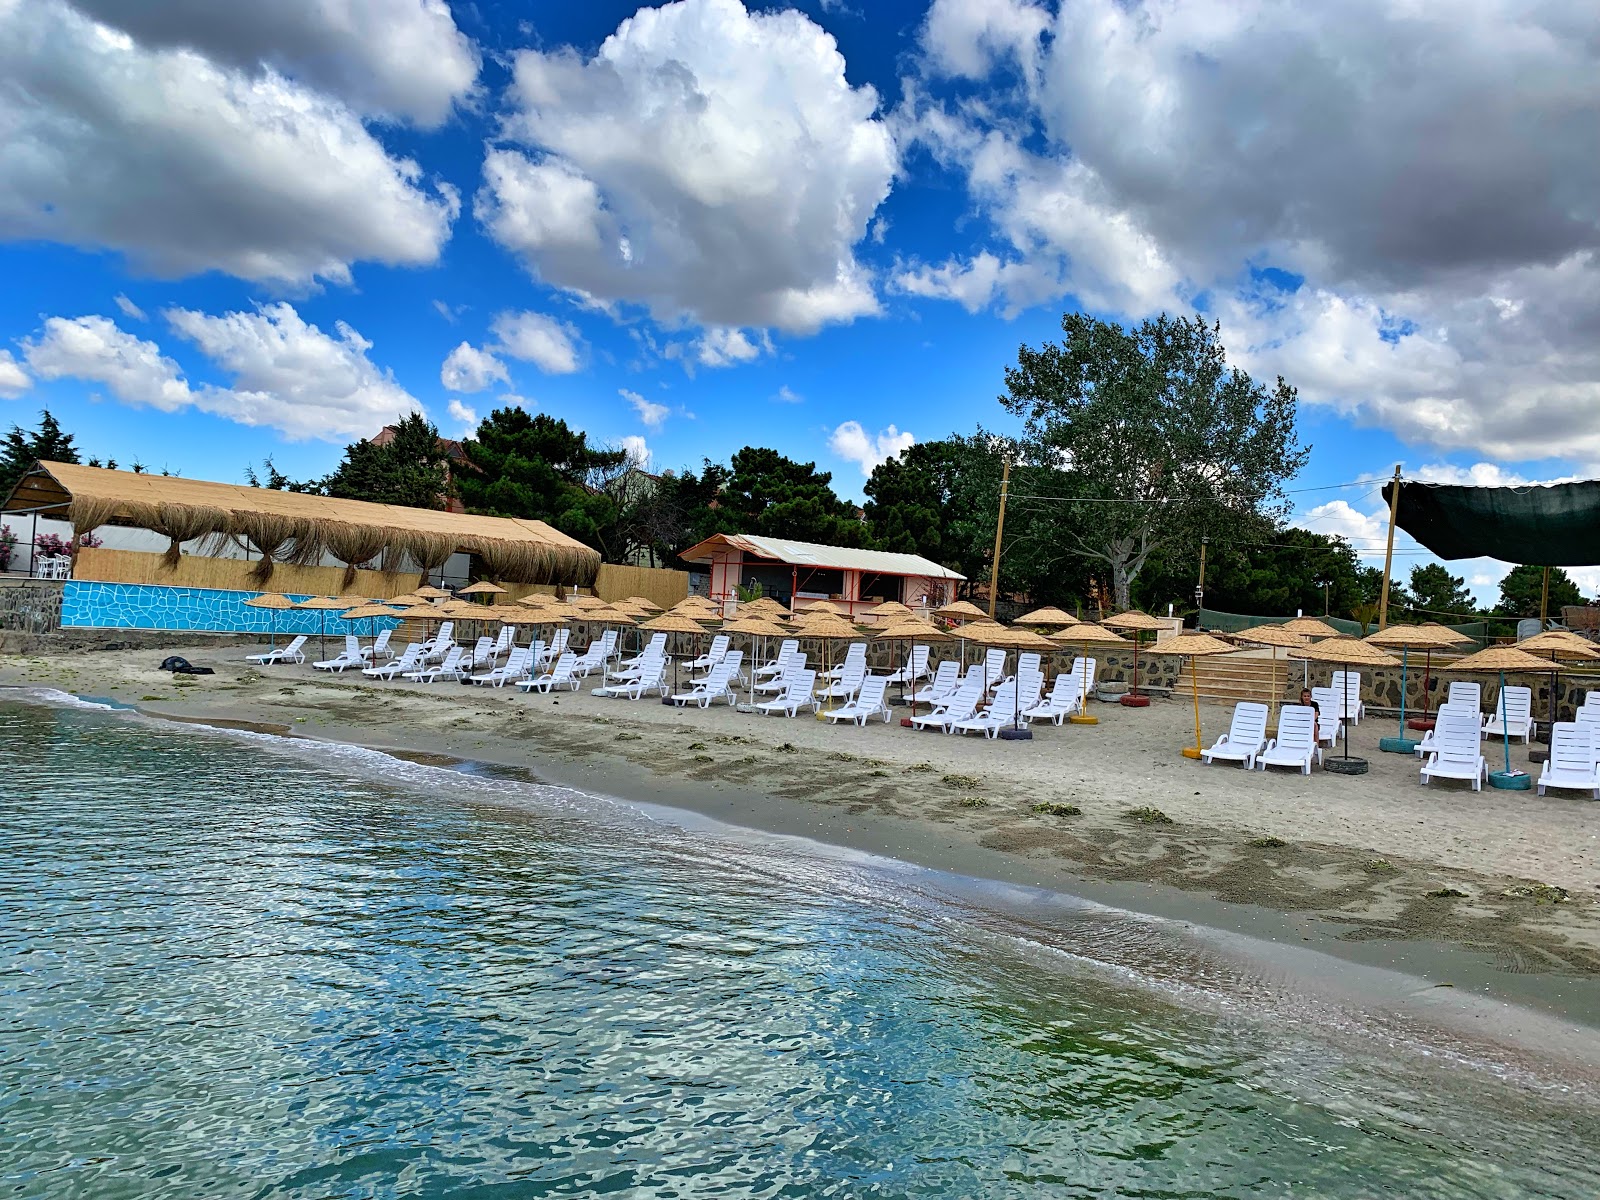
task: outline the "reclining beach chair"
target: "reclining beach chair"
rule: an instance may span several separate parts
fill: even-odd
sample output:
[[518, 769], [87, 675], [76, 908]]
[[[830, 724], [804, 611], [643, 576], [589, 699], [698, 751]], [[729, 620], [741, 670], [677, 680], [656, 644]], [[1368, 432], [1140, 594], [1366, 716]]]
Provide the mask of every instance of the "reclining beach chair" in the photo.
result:
[[732, 681], [740, 663], [734, 656], [741, 652], [730, 652], [711, 668], [710, 672], [703, 680], [696, 682], [689, 691], [671, 694], [670, 699], [680, 707], [692, 704], [707, 710], [715, 700], [724, 699], [731, 705], [737, 701], [737, 695], [732, 686]]
[[956, 722], [969, 720], [975, 716], [985, 693], [981, 670], [974, 668], [966, 677], [958, 689], [939, 703], [935, 711], [925, 714], [916, 715], [911, 718], [913, 729], [937, 728], [948, 734]]
[[1317, 732], [1317, 714], [1310, 706], [1286, 705], [1280, 708], [1276, 737], [1268, 741], [1264, 749], [1256, 756], [1255, 765], [1264, 771], [1270, 766], [1297, 767], [1303, 775], [1309, 775], [1314, 760], [1321, 761]]
[[1424, 758], [1434, 750], [1438, 736], [1448, 725], [1478, 731], [1481, 727], [1481, 716], [1477, 709], [1466, 704], [1446, 703], [1434, 711], [1435, 729], [1425, 732], [1413, 752], [1420, 758]]
[[1557, 722], [1552, 729], [1549, 758], [1543, 765], [1537, 784], [1538, 795], [1544, 795], [1548, 787], [1590, 791], [1592, 799], [1600, 800], [1600, 754], [1597, 750], [1595, 737], [1597, 726], [1589, 723]]
[[483, 673], [472, 675], [469, 682], [481, 686], [503, 687], [507, 681], [514, 681], [521, 678], [528, 673], [534, 651], [534, 647], [516, 647], [511, 650], [504, 665], [494, 667]]
[[823, 712], [824, 718], [836, 722], [848, 720], [863, 728], [870, 717], [881, 716], [886, 724], [891, 721], [892, 710], [885, 698], [886, 689], [890, 680], [889, 676], [869, 675], [863, 679], [861, 686], [852, 701], [837, 709]]
[[860, 660], [850, 663], [836, 681], [828, 682], [817, 693], [819, 699], [851, 698], [858, 692], [866, 675], [864, 655]]
[[1469, 708], [1475, 713], [1482, 713], [1481, 683], [1476, 682], [1458, 681], [1449, 683], [1446, 702], [1452, 705]]
[[379, 665], [363, 668], [362, 674], [367, 677], [383, 679], [391, 679], [396, 675], [415, 670], [421, 665], [421, 657], [424, 647], [422, 643], [410, 643], [399, 656]]
[[1007, 651], [1001, 648], [991, 648], [986, 651], [984, 660], [974, 669], [978, 669], [986, 692], [995, 689], [1005, 678], [1004, 670]]
[[755, 674], [756, 680], [761, 680], [784, 675], [788, 660], [798, 651], [798, 639], [785, 639], [781, 643], [776, 657], [767, 663], [757, 668]]
[[1071, 673], [1080, 680], [1083, 692], [1086, 698], [1093, 693], [1097, 679], [1098, 669], [1098, 661], [1095, 657], [1074, 657]]
[[362, 656], [365, 662], [373, 663], [380, 659], [394, 658], [394, 652], [389, 648], [393, 630], [385, 629], [379, 632], [371, 644], [362, 650]]
[[1318, 715], [1317, 734], [1319, 745], [1324, 744], [1330, 747], [1335, 744], [1341, 727], [1339, 716], [1340, 703], [1332, 688], [1311, 688], [1312, 698]]
[[953, 693], [960, 684], [960, 665], [954, 660], [945, 660], [938, 665], [931, 682], [913, 692], [912, 699], [914, 703], [932, 703]]
[[970, 732], [982, 732], [986, 738], [996, 738], [1000, 730], [1010, 726], [1019, 719], [1020, 705], [1026, 702], [1018, 697], [1019, 682], [1013, 679], [1005, 681], [997, 688], [991, 701], [983, 710], [966, 719], [951, 722], [947, 728], [947, 732], [962, 734]]
[[462, 647], [453, 645], [446, 652], [441, 662], [429, 664], [425, 661], [419, 662], [417, 669], [403, 674], [402, 678], [421, 683], [431, 683], [442, 677], [459, 679], [461, 675], [460, 662], [464, 653]]
[[515, 627], [508, 625], [502, 625], [497, 634], [490, 652], [490, 665], [497, 665], [501, 657], [510, 653], [515, 647]]
[[1029, 673], [1042, 675], [1041, 654], [1037, 652], [1019, 652], [1016, 674], [1020, 677]]
[[1212, 747], [1203, 751], [1201, 757], [1204, 762], [1223, 761], [1240, 762], [1245, 769], [1253, 768], [1255, 759], [1266, 743], [1266, 727], [1268, 719], [1268, 705], [1256, 702], [1240, 702], [1235, 707], [1228, 733], [1222, 735]]
[[604, 685], [591, 691], [591, 695], [603, 697], [639, 700], [646, 692], [655, 691], [664, 696], [669, 690], [665, 680], [668, 661], [664, 654], [656, 652], [645, 654], [628, 669], [626, 675], [614, 673]]
[[796, 673], [807, 668], [807, 657], [805, 653], [797, 650], [790, 656], [785, 672], [765, 682], [757, 683], [754, 688], [755, 693], [781, 695], [787, 692], [789, 678]]
[[728, 635], [718, 634], [713, 639], [707, 652], [694, 659], [683, 664], [688, 671], [707, 670], [718, 664], [728, 651], [730, 644], [730, 639]]
[[246, 656], [245, 661], [262, 665], [272, 665], [287, 662], [299, 664], [306, 662], [303, 650], [307, 640], [307, 635], [297, 635], [284, 646], [274, 650]]
[[557, 687], [565, 687], [575, 691], [579, 688], [580, 679], [573, 673], [578, 659], [572, 651], [565, 651], [550, 669], [542, 674], [520, 681], [516, 686], [525, 691], [535, 690], [547, 694]]
[[1436, 727], [1433, 749], [1428, 753], [1421, 768], [1421, 782], [1427, 786], [1435, 777], [1470, 781], [1473, 791], [1479, 791], [1487, 772], [1486, 760], [1481, 753], [1481, 741], [1477, 730], [1463, 725], [1450, 724]]
[[866, 643], [852, 642], [848, 647], [845, 657], [841, 662], [822, 674], [822, 678], [829, 681], [839, 681], [854, 672], [865, 673], [866, 667]]
[[1070, 672], [1062, 672], [1056, 676], [1050, 693], [1042, 703], [1030, 707], [1021, 713], [1024, 723], [1031, 723], [1036, 720], [1048, 720], [1059, 726], [1063, 724], [1065, 718], [1084, 709], [1084, 695], [1079, 678]]
[[1342, 719], [1347, 719], [1353, 724], [1358, 725], [1364, 713], [1364, 704], [1361, 699], [1362, 681], [1361, 673], [1356, 671], [1336, 671], [1332, 673], [1331, 686], [1340, 707], [1336, 714]]
[[557, 660], [566, 650], [570, 637], [570, 630], [566, 628], [558, 628], [552, 637], [551, 641], [546, 647], [542, 657], [536, 666], [545, 666]]
[[909, 658], [903, 666], [892, 671], [886, 678], [886, 683], [909, 685], [929, 676], [929, 646], [919, 644], [911, 647]]
[[572, 676], [577, 679], [586, 678], [595, 671], [600, 669], [605, 665], [607, 648], [602, 639], [590, 643], [583, 653], [574, 660], [571, 669]]
[[355, 635], [345, 635], [345, 649], [335, 658], [312, 663], [313, 669], [341, 673], [350, 667], [364, 667], [365, 662], [359, 640]]
[[1483, 737], [1497, 737], [1508, 736], [1512, 739], [1519, 739], [1525, 744], [1530, 742], [1534, 723], [1531, 715], [1532, 697], [1531, 689], [1525, 686], [1506, 686], [1503, 690], [1503, 697], [1497, 697], [1490, 715], [1485, 718], [1482, 728]]
[[482, 636], [477, 639], [471, 652], [463, 654], [458, 665], [463, 672], [475, 669], [481, 670], [493, 665], [491, 655], [494, 643], [492, 639], [486, 636]]
[[437, 633], [431, 641], [425, 644], [422, 656], [424, 663], [441, 661], [455, 644], [453, 640], [454, 621], [446, 621], [441, 624]]
[[787, 717], [794, 717], [803, 707], [816, 711], [817, 702], [812, 693], [816, 680], [816, 672], [811, 670], [799, 670], [789, 674], [785, 692], [778, 698], [756, 704], [755, 710], [765, 716], [780, 712]]
[[663, 633], [653, 633], [644, 646], [638, 653], [629, 658], [619, 660], [618, 667], [614, 674], [621, 674], [638, 666], [646, 656], [653, 652], [659, 655], [665, 655], [667, 635]]

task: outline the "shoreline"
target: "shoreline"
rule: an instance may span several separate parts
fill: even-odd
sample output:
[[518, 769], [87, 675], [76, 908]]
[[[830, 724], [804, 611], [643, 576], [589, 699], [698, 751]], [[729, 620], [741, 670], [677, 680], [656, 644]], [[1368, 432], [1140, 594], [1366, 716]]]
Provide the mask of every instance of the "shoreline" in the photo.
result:
[[[1222, 934], [1327, 954], [1332, 961], [1405, 974], [1432, 988], [1449, 988], [1590, 1026], [1600, 1025], [1600, 919], [1587, 849], [1600, 827], [1600, 805], [1550, 797], [1552, 812], [1575, 817], [1577, 886], [1562, 905], [1496, 898], [1514, 876], [1462, 869], [1460, 836], [1436, 837], [1432, 860], [1385, 856], [1386, 872], [1374, 879], [1357, 866], [1378, 847], [1342, 835], [1353, 827], [1348, 812], [1305, 813], [1305, 841], [1282, 837], [1270, 812], [1252, 812], [1245, 826], [1220, 811], [1207, 823], [1187, 812], [1240, 790], [1346, 784], [1342, 777], [1264, 775], [1187, 763], [1168, 729], [1188, 721], [1186, 706], [1159, 704], [1140, 714], [1110, 713], [1095, 730], [1048, 730], [1007, 760], [1012, 745], [915, 733], [881, 725], [865, 731], [716, 710], [705, 712], [562, 693], [552, 698], [453, 686], [380, 685], [297, 669], [263, 672], [196, 652], [219, 673], [185, 687], [120, 653], [84, 653], [5, 664], [0, 683], [105, 697], [155, 717], [245, 728], [364, 747], [415, 760], [456, 760], [617, 799], [689, 811], [731, 826], [837, 846], [1000, 886], [1041, 889]], [[1109, 760], [1129, 738], [1164, 744], [1167, 758], [1188, 767], [1191, 797], [1160, 796], [1176, 824], [1148, 828], [1122, 819], [1122, 806], [1149, 795], [1143, 781], [1081, 818], [1046, 818], [1030, 810], [1034, 794], [1078, 796], [1057, 775], [1086, 768], [1076, 751], [1097, 741]], [[1506, 795], [1419, 789], [1430, 800], [1503, 802]], [[1404, 895], [1426, 884], [1469, 892], [1463, 899]], [[1284, 846], [1250, 847], [1251, 835], [1282, 838]], [[1504, 842], [1481, 847], [1497, 859], [1508, 846]]]

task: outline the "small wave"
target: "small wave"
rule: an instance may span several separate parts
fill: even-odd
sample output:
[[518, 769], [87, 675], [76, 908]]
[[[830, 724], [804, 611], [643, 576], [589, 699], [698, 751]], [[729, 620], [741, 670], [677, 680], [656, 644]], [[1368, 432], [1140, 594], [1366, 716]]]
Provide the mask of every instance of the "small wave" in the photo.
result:
[[106, 698], [80, 696], [53, 688], [38, 686], [0, 688], [0, 694], [24, 700], [58, 707], [107, 712], [135, 712], [131, 706]]

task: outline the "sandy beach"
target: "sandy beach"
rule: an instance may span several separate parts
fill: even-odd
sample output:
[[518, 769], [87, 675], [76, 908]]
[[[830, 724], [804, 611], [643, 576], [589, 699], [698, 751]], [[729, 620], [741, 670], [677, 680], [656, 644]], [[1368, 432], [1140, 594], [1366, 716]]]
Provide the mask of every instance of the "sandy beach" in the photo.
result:
[[[1066, 890], [1122, 906], [1280, 938], [1312, 941], [1345, 957], [1560, 1009], [1577, 1019], [1600, 1020], [1600, 805], [1577, 793], [1510, 793], [1419, 783], [1415, 759], [1377, 752], [1393, 721], [1370, 717], [1352, 731], [1351, 750], [1372, 760], [1367, 777], [1249, 771], [1185, 760], [1179, 750], [1193, 739], [1189, 704], [1159, 700], [1143, 711], [1095, 703], [1099, 726], [1040, 727], [1032, 743], [959, 738], [872, 722], [865, 730], [813, 720], [758, 717], [720, 706], [706, 712], [562, 691], [550, 696], [449, 684], [386, 683], [292, 666], [256, 669], [242, 662], [247, 647], [175, 643], [169, 651], [89, 651], [13, 657], [0, 670], [0, 685], [44, 687], [124, 702], [154, 715], [356, 743], [403, 754], [497, 763], [587, 790], [694, 810], [736, 824], [844, 845], [962, 874]], [[216, 668], [213, 676], [178, 681], [155, 668], [167, 652]], [[1225, 730], [1226, 709], [1202, 705], [1207, 742]], [[1040, 804], [1077, 806], [1075, 816], [1035, 810]], [[1526, 751], [1513, 746], [1513, 764], [1528, 770]]]

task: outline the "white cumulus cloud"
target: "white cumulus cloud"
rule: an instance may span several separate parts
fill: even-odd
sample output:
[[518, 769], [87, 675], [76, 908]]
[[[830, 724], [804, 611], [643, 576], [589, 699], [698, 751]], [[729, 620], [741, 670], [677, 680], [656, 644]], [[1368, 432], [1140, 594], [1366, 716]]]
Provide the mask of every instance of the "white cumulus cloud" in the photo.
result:
[[114, 298], [114, 302], [123, 315], [135, 320], [143, 321], [147, 320], [147, 315], [142, 309], [124, 294], [119, 293]]
[[36, 374], [45, 379], [72, 378], [105, 385], [118, 400], [136, 407], [151, 407], [169, 413], [197, 403], [197, 398], [175, 361], [162, 354], [158, 345], [125, 332], [107, 317], [97, 315], [74, 318], [51, 317], [44, 321], [40, 336], [22, 341], [25, 359]]
[[899, 157], [872, 88], [848, 83], [844, 59], [831, 36], [796, 10], [751, 13], [737, 0], [684, 0], [634, 13], [589, 58], [571, 49], [517, 53], [505, 142], [489, 151], [475, 211], [491, 235], [541, 279], [599, 304], [643, 304], [660, 320], [773, 327], [803, 333], [879, 311], [872, 281], [853, 253], [891, 187]]
[[646, 442], [645, 438], [639, 435], [626, 435], [618, 440], [618, 446], [627, 453], [629, 462], [640, 470], [649, 471], [653, 456], [652, 452]]
[[650, 401], [638, 392], [620, 388], [619, 395], [627, 401], [647, 428], [658, 429], [662, 426], [670, 414], [670, 409], [666, 406]]
[[[214, 62], [186, 45], [149, 47], [58, 0], [0, 1], [0, 236], [120, 251], [142, 269], [173, 276], [217, 270], [250, 280], [305, 286], [316, 280], [348, 281], [351, 263], [364, 260], [406, 266], [434, 263], [460, 207], [457, 194], [445, 183], [428, 184], [416, 162], [391, 155], [347, 104], [269, 66], [249, 69]], [[111, 3], [129, 13], [162, 6]], [[214, 6], [218, 11], [249, 7], [275, 13], [280, 6]]]
[[908, 431], [900, 431], [892, 424], [875, 435], [870, 435], [858, 421], [848, 420], [836, 427], [830, 436], [829, 445], [834, 454], [843, 459], [858, 464], [864, 477], [870, 476], [873, 469], [890, 458], [897, 457], [915, 443], [915, 436]]
[[464, 435], [470, 435], [479, 423], [477, 411], [458, 399], [452, 398], [447, 405], [447, 411], [449, 416], [460, 425]]
[[706, 330], [697, 343], [697, 361], [702, 365], [715, 368], [730, 366], [755, 360], [766, 350], [770, 350], [770, 342], [764, 336], [753, 341], [743, 330], [731, 327], [714, 327]]
[[494, 318], [491, 328], [498, 341], [497, 349], [508, 356], [533, 363], [547, 374], [570, 374], [580, 369], [583, 342], [575, 326], [541, 313], [522, 311], [501, 313]]
[[18, 397], [31, 386], [31, 379], [9, 350], [0, 349], [0, 397], [9, 399]]
[[469, 393], [476, 393], [484, 390], [494, 382], [509, 384], [509, 378], [504, 364], [490, 352], [463, 341], [449, 353], [442, 365], [440, 375], [442, 385], [448, 390]]
[[1383, 558], [1387, 533], [1387, 510], [1363, 513], [1344, 500], [1337, 499], [1314, 506], [1298, 516], [1293, 522], [1296, 526], [1326, 535], [1342, 537], [1349, 541], [1363, 557]]

